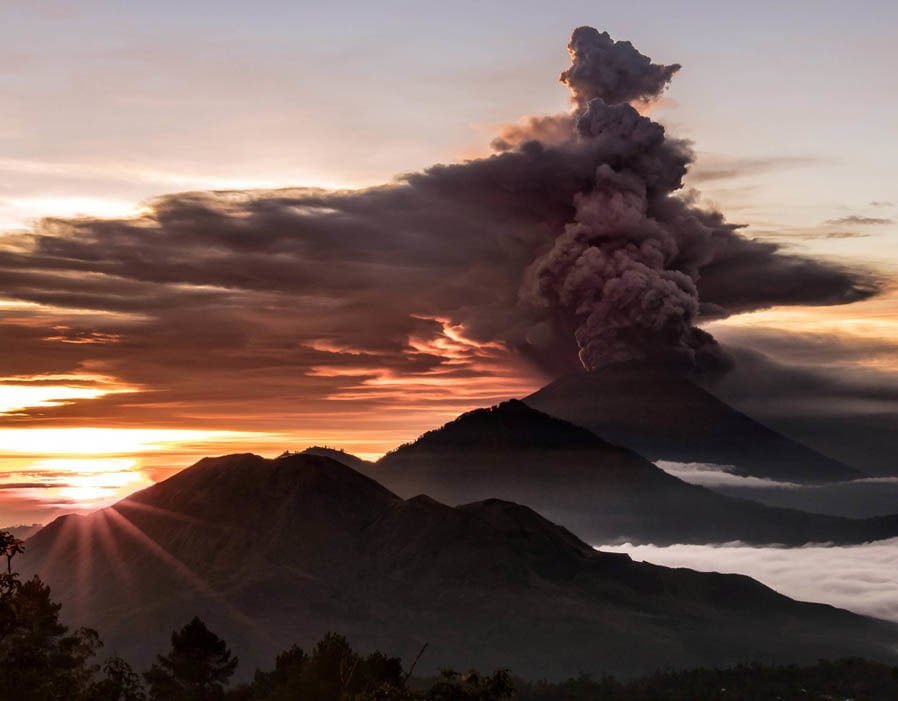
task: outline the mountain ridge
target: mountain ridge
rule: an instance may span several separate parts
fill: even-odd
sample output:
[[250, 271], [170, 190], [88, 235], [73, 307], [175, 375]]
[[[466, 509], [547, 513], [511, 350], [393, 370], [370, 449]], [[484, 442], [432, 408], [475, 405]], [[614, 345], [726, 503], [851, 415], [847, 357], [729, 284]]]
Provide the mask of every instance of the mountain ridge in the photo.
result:
[[681, 481], [629, 449], [614, 445], [585, 429], [546, 414], [514, 399], [491, 408], [470, 411], [365, 466], [365, 472], [404, 498], [423, 492], [452, 505], [499, 496], [531, 507], [548, 518], [562, 524], [593, 543], [636, 542], [661, 544], [727, 542], [737, 540], [760, 545], [777, 544], [800, 545], [812, 542], [857, 543], [898, 536], [898, 514], [859, 520], [774, 507], [716, 493], [709, 489]]
[[625, 556], [596, 552], [577, 537], [524, 506], [495, 499], [452, 508], [423, 495], [405, 501], [361, 474], [326, 457], [295, 455], [270, 461], [249, 454], [207, 460], [91, 516], [58, 520], [30, 538], [21, 564], [24, 576], [36, 571], [50, 584], [72, 623], [96, 625], [111, 648], [142, 664], [146, 650], [162, 649], [171, 630], [197, 614], [223, 635], [247, 664], [270, 664], [271, 655], [293, 643], [308, 644], [330, 630], [341, 630], [362, 649], [380, 648], [411, 658], [424, 641], [431, 643], [419, 669], [425, 673], [446, 665], [508, 667], [533, 678], [612, 671], [625, 676], [661, 667], [748, 661], [761, 650], [771, 657], [794, 662], [850, 653], [894, 661], [898, 627], [821, 605], [795, 602], [744, 576], [695, 573], [634, 562]]

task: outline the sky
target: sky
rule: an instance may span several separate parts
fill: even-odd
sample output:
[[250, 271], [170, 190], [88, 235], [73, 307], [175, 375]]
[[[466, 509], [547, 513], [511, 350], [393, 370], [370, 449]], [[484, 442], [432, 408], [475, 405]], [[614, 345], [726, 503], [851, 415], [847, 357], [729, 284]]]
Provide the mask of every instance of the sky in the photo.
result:
[[[499, 226], [536, 232], [512, 207], [485, 227], [484, 203], [439, 216], [441, 208], [475, 196], [452, 191], [465, 169], [431, 172], [412, 181], [413, 202], [383, 185], [430, 167], [489, 157], [493, 138], [528, 116], [568, 113], [571, 93], [557, 78], [570, 62], [566, 48], [572, 29], [586, 23], [626, 41], [661, 64], [681, 64], [668, 89], [643, 110], [674, 138], [688, 139], [695, 156], [685, 180], [700, 208], [720, 210], [745, 236], [779, 245], [782, 254], [820, 261], [823, 290], [784, 291], [763, 277], [752, 278], [754, 302], [698, 322], [719, 340], [812, 374], [837, 369], [866, 416], [895, 414], [898, 391], [871, 398], [869, 387], [895, 387], [898, 299], [892, 287], [898, 265], [898, 138], [894, 3], [765, 3], [723, 8], [717, 3], [514, 3], [346, 3], [312, 7], [305, 3], [217, 3], [1, 2], [6, 20], [0, 28], [0, 303], [0, 473], [0, 524], [43, 521], [65, 511], [96, 507], [182, 468], [202, 455], [251, 450], [268, 455], [321, 443], [373, 458], [466, 410], [536, 390], [559, 370], [515, 346], [516, 333], [531, 343], [534, 330], [509, 329], [508, 305], [520, 282], [520, 271], [496, 256], [515, 260], [517, 239], [499, 240]], [[803, 431], [781, 397], [739, 380], [737, 372], [726, 389], [733, 401]], [[845, 411], [844, 390], [833, 388], [822, 405]], [[428, 210], [420, 219], [396, 218], [400, 208]], [[437, 246], [427, 236], [453, 218]], [[498, 238], [492, 249], [466, 231]], [[401, 241], [383, 236], [390, 227], [402, 230]], [[307, 187], [349, 192], [333, 196]]]

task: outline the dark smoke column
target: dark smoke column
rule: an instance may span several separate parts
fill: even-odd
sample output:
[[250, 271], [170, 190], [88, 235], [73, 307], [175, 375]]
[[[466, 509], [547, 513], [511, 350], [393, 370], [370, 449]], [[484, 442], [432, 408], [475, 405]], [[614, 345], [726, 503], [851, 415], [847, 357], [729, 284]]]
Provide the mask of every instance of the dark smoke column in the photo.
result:
[[630, 103], [649, 103], [660, 95], [679, 66], [654, 64], [627, 42], [614, 42], [608, 35], [586, 26], [575, 30], [568, 46], [573, 65], [560, 76], [572, 91], [574, 133], [569, 148], [592, 155], [596, 164], [591, 188], [574, 195], [574, 216], [548, 251], [529, 266], [521, 291], [522, 302], [560, 316], [574, 330], [582, 364], [590, 371], [614, 362], [654, 359], [692, 368], [710, 369], [725, 362], [724, 354], [712, 337], [694, 326], [700, 309], [697, 282], [699, 268], [712, 259], [715, 228], [733, 229], [672, 193], [679, 190], [692, 156], [685, 143], [668, 139], [662, 126], [641, 115]]
[[573, 102], [580, 109], [584, 109], [592, 99], [599, 98], [610, 104], [630, 102], [648, 102], [660, 95], [676, 72], [682, 67], [678, 64], [662, 65], [652, 63], [650, 58], [642, 54], [626, 41], [613, 41], [606, 31], [601, 33], [591, 27], [584, 26], [574, 30], [568, 48], [572, 61], [571, 67], [562, 73], [560, 79], [571, 89]]

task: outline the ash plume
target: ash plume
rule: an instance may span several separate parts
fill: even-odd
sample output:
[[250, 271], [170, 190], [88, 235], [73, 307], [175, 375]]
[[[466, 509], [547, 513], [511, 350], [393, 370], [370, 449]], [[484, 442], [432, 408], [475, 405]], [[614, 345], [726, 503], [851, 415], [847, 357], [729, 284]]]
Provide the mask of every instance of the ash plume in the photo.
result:
[[712, 337], [694, 326], [700, 311], [698, 281], [700, 268], [715, 259], [714, 238], [736, 236], [733, 228], [674, 197], [693, 157], [685, 142], [667, 139], [664, 128], [636, 111], [628, 102], [658, 96], [679, 66], [658, 66], [625, 42], [615, 42], [606, 34], [583, 26], [575, 31], [569, 46], [573, 65], [560, 77], [572, 90], [578, 146], [593, 152], [597, 165], [591, 186], [573, 197], [574, 215], [548, 251], [530, 265], [520, 294], [525, 303], [557, 311], [573, 326], [582, 365], [591, 370], [610, 363], [655, 357], [691, 368], [725, 367], [727, 359]]
[[[253, 381], [252, 392], [284, 396], [283, 369], [288, 367], [296, 396], [327, 396], [384, 371], [394, 378], [428, 374], [465, 383], [494, 371], [482, 359], [500, 347], [548, 376], [623, 360], [663, 358], [690, 368], [721, 368], [728, 362], [715, 341], [697, 326], [703, 320], [775, 305], [848, 303], [877, 294], [880, 285], [869, 273], [782, 251], [775, 244], [749, 239], [717, 212], [700, 208], [681, 186], [693, 156], [686, 142], [675, 139], [629, 104], [657, 98], [679, 66], [654, 64], [631, 45], [589, 28], [578, 28], [571, 39], [572, 66], [561, 75], [574, 96], [571, 113], [533, 117], [502, 132], [492, 156], [415, 172], [383, 187], [337, 192], [310, 189], [174, 194], [151, 201], [138, 219], [46, 219], [30, 232], [5, 236], [0, 243], [0, 281], [5, 297], [56, 310], [57, 336], [116, 339], [96, 344], [50, 344], [40, 326], [13, 316], [0, 317], [0, 331], [7, 344], [8, 374], [25, 375], [92, 367], [140, 386], [170, 388], [172, 406], [188, 406], [215, 386], [223, 402], [245, 398], [246, 378], [275, 377], [268, 385]], [[447, 356], [446, 328], [464, 333]]]
[[573, 64], [561, 74], [561, 79], [571, 90], [573, 103], [581, 109], [587, 106], [591, 100], [599, 98], [610, 104], [629, 102], [649, 102], [658, 97], [668, 84], [675, 73], [682, 67], [678, 64], [664, 65], [652, 63], [651, 59], [637, 51], [629, 41], [614, 41], [607, 32], [600, 32], [591, 27], [583, 26], [574, 30], [568, 48]]

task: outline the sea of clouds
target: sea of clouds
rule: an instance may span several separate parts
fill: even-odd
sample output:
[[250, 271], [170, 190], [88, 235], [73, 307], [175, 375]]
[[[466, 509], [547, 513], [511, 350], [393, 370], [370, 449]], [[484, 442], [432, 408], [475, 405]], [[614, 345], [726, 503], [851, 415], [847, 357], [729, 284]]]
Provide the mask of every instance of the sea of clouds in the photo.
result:
[[810, 545], [798, 548], [749, 546], [738, 543], [718, 545], [699, 545], [679, 544], [668, 546], [622, 544], [596, 547], [604, 551], [627, 553], [635, 560], [673, 567], [685, 567], [697, 570], [746, 574], [786, 595], [799, 600], [826, 603], [858, 613], [898, 622], [898, 538], [852, 546]]

